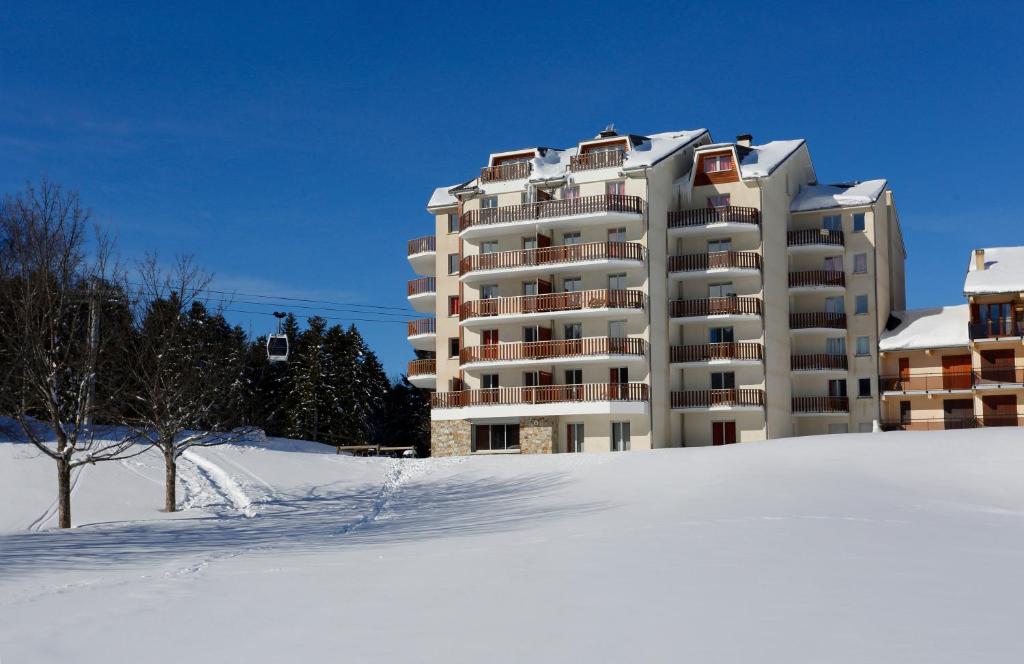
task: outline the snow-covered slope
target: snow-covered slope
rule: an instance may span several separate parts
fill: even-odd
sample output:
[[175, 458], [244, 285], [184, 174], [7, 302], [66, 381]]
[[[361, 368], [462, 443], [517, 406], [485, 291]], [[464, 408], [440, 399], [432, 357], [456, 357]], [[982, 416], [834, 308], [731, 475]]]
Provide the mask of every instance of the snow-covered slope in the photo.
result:
[[966, 432], [896, 433], [793, 439], [724, 447], [616, 454], [421, 460], [362, 459], [239, 446], [197, 451], [195, 508], [162, 521], [156, 459], [86, 469], [75, 495], [78, 528], [70, 532], [24, 530], [46, 510], [50, 464], [26, 457], [25, 447], [0, 444], [0, 497], [6, 534], [0, 535], [0, 655], [4, 662], [239, 661], [465, 662], [498, 661], [1017, 662], [1023, 653], [1017, 624], [1024, 606], [1019, 570], [1024, 566], [1024, 442], [1018, 428]]

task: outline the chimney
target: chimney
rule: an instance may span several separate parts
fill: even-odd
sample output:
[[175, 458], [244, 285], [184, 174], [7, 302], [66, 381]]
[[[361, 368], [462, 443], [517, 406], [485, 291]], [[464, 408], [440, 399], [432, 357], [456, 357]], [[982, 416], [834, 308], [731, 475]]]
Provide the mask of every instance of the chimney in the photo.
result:
[[985, 268], [985, 249], [975, 249], [973, 252], [973, 261], [974, 269], [978, 271], [983, 271]]
[[596, 138], [608, 138], [618, 136], [613, 123], [609, 123], [606, 128], [597, 134]]
[[736, 136], [736, 144], [742, 146], [746, 147], [750, 147], [752, 143], [753, 137], [751, 134], [744, 134]]

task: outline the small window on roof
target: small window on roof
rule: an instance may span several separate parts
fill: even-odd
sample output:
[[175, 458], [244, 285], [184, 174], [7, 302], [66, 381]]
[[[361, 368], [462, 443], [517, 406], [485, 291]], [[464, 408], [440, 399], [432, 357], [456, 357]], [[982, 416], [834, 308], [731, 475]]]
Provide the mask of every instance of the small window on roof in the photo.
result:
[[713, 155], [711, 156], [706, 156], [703, 161], [705, 173], [709, 173], [732, 170], [733, 166], [732, 155]]

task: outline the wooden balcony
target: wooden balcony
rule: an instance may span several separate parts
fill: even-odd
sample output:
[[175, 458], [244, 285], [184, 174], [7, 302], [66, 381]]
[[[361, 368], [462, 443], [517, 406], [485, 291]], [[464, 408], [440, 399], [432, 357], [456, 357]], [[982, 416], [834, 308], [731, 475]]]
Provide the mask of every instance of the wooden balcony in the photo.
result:
[[879, 377], [879, 389], [883, 392], [934, 391], [967, 390], [973, 388], [974, 378], [972, 371], [948, 371], [944, 372], [914, 373], [899, 375], [883, 375]]
[[760, 343], [738, 342], [731, 343], [716, 343], [670, 347], [670, 363], [694, 363], [721, 360], [759, 361], [763, 360], [763, 347]]
[[593, 384], [551, 385], [528, 387], [513, 387], [467, 390], [434, 393], [430, 402], [433, 408], [454, 408], [487, 405], [515, 405], [613, 401], [644, 402], [648, 401], [648, 385], [644, 383], [591, 383]]
[[1024, 383], [1024, 367], [1012, 366], [988, 366], [972, 372], [972, 378], [973, 386], [977, 388], [982, 388], [988, 385], [1010, 384], [1014, 385]]
[[625, 155], [625, 151], [621, 149], [617, 150], [605, 150], [586, 153], [579, 155], [570, 157], [570, 170], [576, 172], [609, 167], [617, 167], [624, 163]]
[[493, 166], [483, 167], [481, 170], [480, 181], [483, 183], [521, 179], [528, 177], [532, 169], [532, 164], [528, 161], [519, 161]]
[[883, 418], [880, 422], [880, 426], [883, 431], [930, 431], [943, 430], [972, 429], [982, 426], [982, 422], [979, 418], [972, 416], [964, 416], [962, 417], [915, 419]]
[[433, 277], [424, 277], [408, 281], [408, 296], [414, 296], [428, 294], [436, 292], [436, 279]]
[[504, 315], [522, 315], [568, 311], [579, 311], [591, 309], [628, 309], [643, 310], [645, 303], [645, 294], [639, 290], [618, 290], [597, 289], [585, 291], [554, 293], [538, 295], [495, 298], [465, 302], [460, 308], [460, 320], [464, 321], [474, 318]]
[[409, 240], [408, 243], [408, 251], [407, 255], [411, 256], [423, 253], [435, 252], [435, 236], [431, 235]]
[[641, 243], [629, 242], [595, 242], [573, 245], [561, 245], [534, 249], [506, 251], [468, 256], [460, 261], [460, 274], [464, 275], [475, 271], [520, 268], [591, 261], [607, 261], [611, 260], [643, 262], [646, 255], [645, 247]]
[[569, 199], [551, 200], [492, 208], [483, 208], [464, 212], [460, 218], [460, 232], [479, 226], [520, 222], [534, 222], [547, 219], [611, 212], [642, 215], [645, 209], [644, 200], [637, 196], [610, 194], [604, 194]]
[[479, 362], [537, 360], [559, 358], [581, 358], [591, 356], [627, 356], [644, 357], [647, 351], [647, 343], [644, 339], [634, 338], [593, 337], [571, 340], [555, 340], [531, 342], [504, 343], [466, 347], [460, 353], [460, 364]]
[[749, 207], [731, 206], [712, 208], [702, 208], [690, 210], [673, 211], [668, 213], [667, 225], [669, 229], [692, 228], [717, 224], [730, 223], [747, 224], [756, 227], [760, 222], [760, 217], [758, 209]]
[[407, 371], [407, 376], [412, 377], [430, 375], [436, 374], [436, 360], [431, 358], [432, 359], [420, 359], [409, 361]]
[[837, 231], [821, 229], [803, 230], [789, 231], [787, 234], [787, 245], [790, 247], [819, 246], [840, 247], [844, 246], [844, 235], [842, 231]]
[[756, 297], [716, 297], [691, 300], [674, 300], [670, 302], [670, 315], [674, 318], [679, 318], [718, 315], [762, 315], [762, 304], [760, 299]]
[[1007, 318], [1000, 318], [1000, 319], [981, 322], [973, 322], [969, 324], [970, 339], [995, 339], [1003, 337], [1019, 337], [1024, 336], [1024, 321]]
[[803, 355], [791, 355], [791, 371], [846, 371], [848, 368], [848, 360], [846, 355], [834, 354], [807, 354]]
[[693, 409], [735, 407], [764, 407], [764, 390], [758, 389], [712, 389], [708, 390], [676, 391], [671, 393], [671, 409]]
[[436, 333], [436, 318], [423, 318], [409, 321], [408, 324], [408, 335], [409, 337]]
[[794, 330], [824, 328], [825, 329], [846, 329], [847, 326], [845, 313], [812, 312], [808, 313], [794, 313], [790, 314], [790, 329]]
[[761, 255], [755, 252], [726, 251], [676, 256], [668, 256], [668, 272], [672, 273], [685, 272], [696, 272], [721, 269], [737, 269], [760, 270], [762, 265]]
[[792, 412], [800, 414], [840, 414], [849, 412], [849, 402], [848, 397], [792, 397]]
[[842, 271], [824, 270], [810, 270], [812, 271], [789, 272], [789, 288], [818, 288], [822, 287], [837, 288], [845, 288], [845, 273]]

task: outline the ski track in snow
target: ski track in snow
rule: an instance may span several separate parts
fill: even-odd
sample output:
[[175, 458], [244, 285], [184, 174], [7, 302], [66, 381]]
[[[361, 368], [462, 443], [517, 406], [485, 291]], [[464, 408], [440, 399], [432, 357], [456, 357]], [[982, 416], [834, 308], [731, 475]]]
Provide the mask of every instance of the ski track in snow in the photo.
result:
[[191, 462], [197, 469], [223, 497], [239, 511], [249, 518], [255, 517], [256, 511], [251, 500], [238, 483], [220, 466], [190, 449], [182, 453], [182, 458]]
[[[36, 519], [27, 526], [26, 530], [37, 532], [41, 530], [46, 524], [56, 516], [59, 509], [59, 499], [55, 498], [41, 516]], [[76, 469], [72, 469], [71, 486], [70, 492], [72, 499], [80, 483], [84, 466], [80, 465]]]

